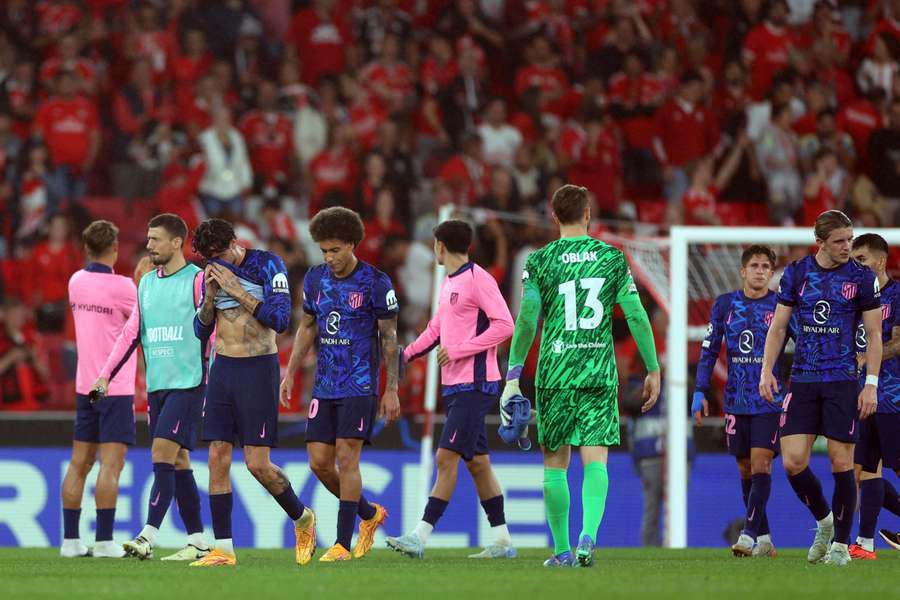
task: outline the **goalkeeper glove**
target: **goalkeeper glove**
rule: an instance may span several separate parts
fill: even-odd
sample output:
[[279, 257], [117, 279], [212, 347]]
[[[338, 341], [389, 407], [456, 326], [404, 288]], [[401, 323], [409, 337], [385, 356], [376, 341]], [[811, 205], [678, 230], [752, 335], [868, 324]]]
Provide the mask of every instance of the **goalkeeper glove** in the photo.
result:
[[507, 376], [507, 380], [500, 398], [500, 410], [501, 424], [505, 427], [510, 426], [511, 422], [510, 410], [508, 410], [509, 401], [512, 397], [521, 395], [519, 380], [522, 370], [522, 366], [518, 365], [509, 369]]

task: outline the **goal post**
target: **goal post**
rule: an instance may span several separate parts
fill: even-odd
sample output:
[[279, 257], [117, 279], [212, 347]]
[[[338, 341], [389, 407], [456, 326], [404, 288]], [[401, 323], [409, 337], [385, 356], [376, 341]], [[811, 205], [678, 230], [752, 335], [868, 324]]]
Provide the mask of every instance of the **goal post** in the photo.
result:
[[[667, 335], [667, 361], [665, 374], [666, 412], [667, 421], [665, 490], [667, 499], [665, 512], [666, 530], [666, 546], [673, 548], [687, 548], [688, 514], [687, 498], [688, 484], [687, 444], [689, 420], [685, 409], [689, 399], [688, 342], [697, 339], [689, 317], [689, 306], [692, 300], [691, 265], [700, 266], [692, 261], [690, 247], [697, 244], [743, 246], [754, 244], [767, 244], [775, 246], [812, 246], [815, 242], [812, 227], [717, 227], [673, 226], [669, 237], [669, 258], [668, 299], [669, 325]], [[900, 244], [900, 228], [855, 230], [853, 234], [874, 233], [882, 236], [891, 246]], [[709, 265], [702, 265], [703, 269], [710, 271]], [[729, 290], [721, 288], [719, 294]], [[734, 264], [729, 269], [736, 270]]]

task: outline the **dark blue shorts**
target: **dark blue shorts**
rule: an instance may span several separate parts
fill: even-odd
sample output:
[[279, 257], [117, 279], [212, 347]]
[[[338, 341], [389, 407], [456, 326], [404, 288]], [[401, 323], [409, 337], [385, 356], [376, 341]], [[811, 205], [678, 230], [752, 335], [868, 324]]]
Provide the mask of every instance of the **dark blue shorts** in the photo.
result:
[[365, 443], [369, 443], [373, 425], [376, 418], [378, 405], [376, 397], [371, 395], [355, 397], [327, 399], [319, 399], [313, 398], [310, 403], [307, 419], [307, 426], [305, 438], [306, 442], [318, 442], [334, 445], [337, 438], [348, 439], [362, 439]]
[[202, 415], [203, 441], [224, 441], [239, 446], [277, 446], [278, 407], [279, 403], [278, 392], [280, 369], [277, 354], [236, 358], [219, 355], [215, 358], [210, 369]]
[[489, 453], [485, 423], [485, 417], [491, 410], [496, 409], [498, 400], [497, 396], [477, 391], [469, 391], [457, 393], [445, 398], [446, 412], [446, 420], [438, 447], [458, 453], [464, 460], [469, 461], [473, 459], [475, 455], [484, 455]]
[[871, 473], [877, 472], [878, 462], [882, 461], [884, 470], [900, 470], [900, 413], [876, 413], [861, 422], [859, 426], [860, 430], [859, 440], [855, 448], [854, 462], [862, 466], [862, 470]]
[[777, 455], [779, 451], [778, 433], [781, 413], [774, 412], [751, 415], [743, 415], [725, 414], [725, 430], [728, 453], [739, 458], [748, 458], [751, 454], [751, 448], [760, 448], [772, 451]]
[[823, 435], [828, 438], [847, 443], [856, 443], [859, 437], [858, 408], [859, 387], [857, 381], [833, 381], [831, 382], [792, 382], [790, 393], [785, 396], [781, 421], [780, 436], [803, 434]]
[[134, 396], [107, 396], [92, 405], [87, 395], [76, 394], [76, 415], [73, 440], [91, 443], [122, 443], [133, 446], [135, 438]]
[[205, 385], [201, 385], [194, 388], [185, 389], [160, 390], [148, 393], [148, 422], [151, 438], [161, 438], [173, 441], [188, 450], [193, 450], [196, 444], [200, 425], [200, 419], [205, 390]]

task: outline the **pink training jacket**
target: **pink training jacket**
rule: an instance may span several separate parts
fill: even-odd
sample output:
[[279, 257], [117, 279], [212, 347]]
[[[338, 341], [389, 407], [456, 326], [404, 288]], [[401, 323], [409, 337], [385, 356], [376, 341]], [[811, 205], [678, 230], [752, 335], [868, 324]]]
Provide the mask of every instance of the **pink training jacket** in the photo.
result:
[[[140, 343], [140, 331], [141, 325], [140, 304], [135, 302], [132, 311], [121, 332], [114, 344], [100, 371], [100, 376], [108, 379], [116, 367], [129, 359], [132, 353]], [[194, 281], [194, 306], [198, 308], [202, 297], [204, 285], [203, 271], [198, 271]], [[155, 276], [164, 277], [163, 267], [157, 267]], [[214, 335], [209, 342], [211, 346], [214, 342]]]
[[[111, 268], [98, 263], [91, 263], [84, 269], [78, 271], [70, 278], [68, 286], [69, 300], [75, 323], [77, 355], [76, 393], [89, 394], [128, 319], [137, 303], [137, 288], [130, 278], [114, 274]], [[113, 369], [107, 394], [112, 396], [135, 395], [136, 354], [132, 352]]]
[[417, 339], [404, 350], [404, 358], [408, 362], [425, 355], [439, 345], [447, 350], [450, 362], [441, 368], [441, 381], [444, 395], [469, 390], [478, 390], [487, 393], [499, 393], [500, 371], [497, 360], [497, 346], [511, 337], [514, 329], [513, 319], [495, 279], [478, 265], [469, 262], [443, 280], [437, 312]]

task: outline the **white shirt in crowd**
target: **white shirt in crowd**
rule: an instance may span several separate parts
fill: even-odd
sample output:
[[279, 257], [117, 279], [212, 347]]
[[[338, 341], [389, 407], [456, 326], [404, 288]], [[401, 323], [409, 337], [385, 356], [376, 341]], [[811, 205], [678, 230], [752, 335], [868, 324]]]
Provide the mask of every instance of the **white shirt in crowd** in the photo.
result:
[[522, 135], [516, 128], [506, 124], [496, 127], [483, 122], [478, 128], [478, 132], [482, 140], [484, 158], [487, 163], [494, 166], [512, 167], [516, 152], [523, 141]]
[[233, 126], [229, 131], [230, 148], [227, 152], [213, 127], [200, 133], [199, 141], [204, 152], [207, 164], [207, 169], [200, 186], [200, 192], [213, 197], [226, 199], [235, 197], [251, 187], [253, 175], [245, 143], [242, 136]]

